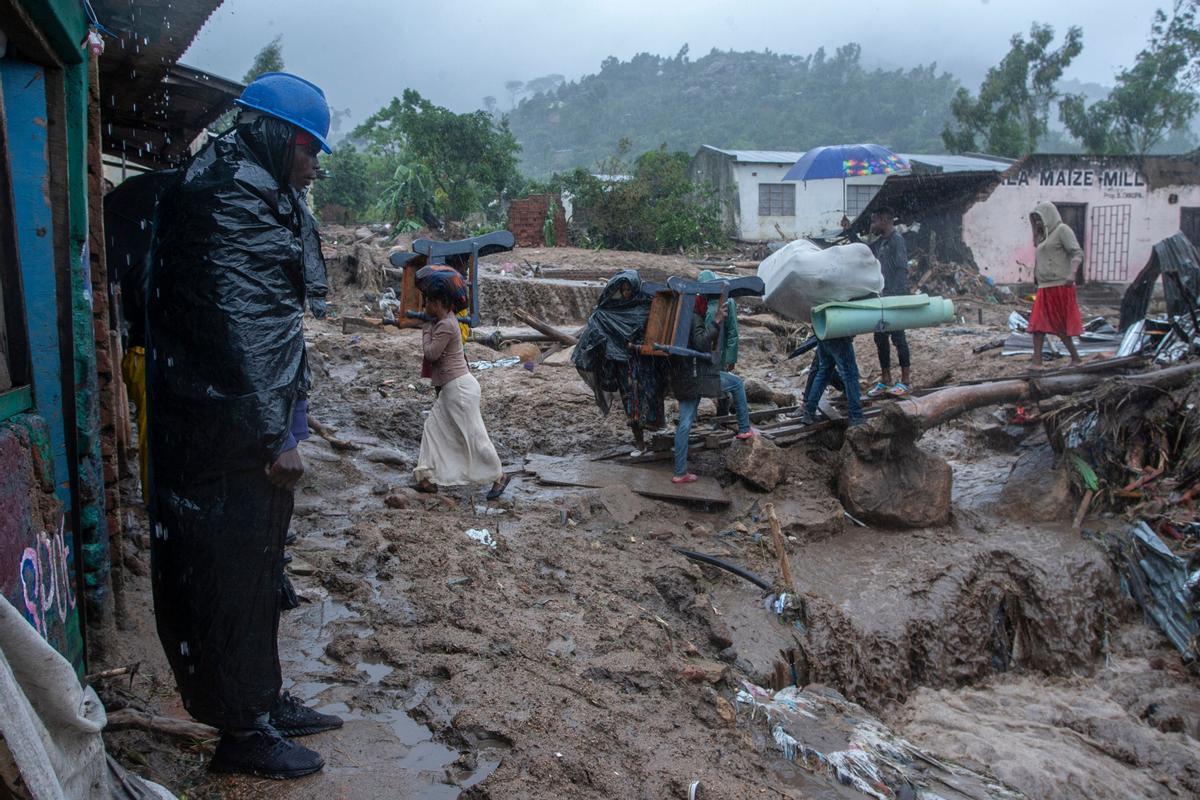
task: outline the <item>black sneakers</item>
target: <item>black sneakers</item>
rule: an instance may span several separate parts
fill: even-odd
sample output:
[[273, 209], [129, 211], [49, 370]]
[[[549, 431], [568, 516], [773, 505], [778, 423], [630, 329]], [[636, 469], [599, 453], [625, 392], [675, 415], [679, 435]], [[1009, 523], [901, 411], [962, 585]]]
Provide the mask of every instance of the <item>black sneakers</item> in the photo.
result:
[[287, 692], [282, 691], [270, 713], [270, 724], [284, 737], [295, 737], [311, 735], [343, 727], [343, 720], [339, 717], [318, 712], [306, 706]]
[[249, 774], [272, 779], [294, 779], [317, 772], [324, 766], [324, 759], [317, 753], [283, 737], [279, 731], [268, 725], [251, 731], [230, 732], [223, 733], [215, 751], [210, 767], [214, 772]]

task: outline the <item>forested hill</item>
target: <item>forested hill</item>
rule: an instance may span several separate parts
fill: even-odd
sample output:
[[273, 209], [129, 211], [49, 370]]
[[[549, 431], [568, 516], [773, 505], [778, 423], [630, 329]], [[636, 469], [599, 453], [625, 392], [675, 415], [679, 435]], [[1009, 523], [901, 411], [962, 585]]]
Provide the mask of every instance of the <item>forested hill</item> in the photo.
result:
[[829, 56], [823, 49], [805, 57], [762, 52], [713, 52], [694, 61], [688, 58], [686, 45], [674, 59], [643, 53], [624, 63], [611, 56], [602, 63], [600, 72], [523, 99], [509, 115], [511, 127], [522, 146], [522, 171], [537, 178], [579, 166], [590, 168], [614, 154], [621, 138], [629, 138], [634, 154], [660, 146], [693, 152], [703, 143], [730, 148], [800, 150], [823, 144], [873, 141], [903, 152], [944, 152], [940, 136], [958, 80], [932, 64], [894, 72], [862, 67], [860, 46], [850, 43]]

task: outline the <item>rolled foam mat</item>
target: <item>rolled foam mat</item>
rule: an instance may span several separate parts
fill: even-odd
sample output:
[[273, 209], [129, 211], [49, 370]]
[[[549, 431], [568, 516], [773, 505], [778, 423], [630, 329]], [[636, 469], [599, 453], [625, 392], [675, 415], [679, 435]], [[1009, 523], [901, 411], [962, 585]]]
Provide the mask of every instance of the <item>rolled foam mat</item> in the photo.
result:
[[954, 320], [954, 304], [946, 298], [918, 294], [829, 303], [814, 308], [812, 314], [814, 333], [819, 339], [839, 338], [877, 332], [888, 332], [923, 327], [931, 327]]

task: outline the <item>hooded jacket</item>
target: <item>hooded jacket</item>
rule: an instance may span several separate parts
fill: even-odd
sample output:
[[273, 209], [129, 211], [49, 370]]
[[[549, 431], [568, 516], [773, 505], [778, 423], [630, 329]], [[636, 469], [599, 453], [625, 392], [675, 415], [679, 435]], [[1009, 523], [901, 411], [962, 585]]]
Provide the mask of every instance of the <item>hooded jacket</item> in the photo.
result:
[[[737, 322], [737, 306], [733, 298], [728, 298], [726, 302], [727, 314], [721, 346], [721, 357], [720, 370], [725, 371], [738, 362], [738, 354], [739, 336]], [[705, 325], [714, 323], [719, 300], [709, 300], [705, 317]], [[698, 281], [703, 282], [717, 280], [716, 274], [710, 270], [704, 270], [698, 276]]]
[[306, 394], [308, 381], [302, 323], [307, 283], [314, 283], [318, 254], [304, 251], [319, 246], [300, 198], [290, 186], [292, 125], [266, 116], [236, 127], [204, 148], [183, 170], [178, 182], [161, 200], [148, 286], [148, 376], [152, 469], [157, 479], [173, 485], [270, 463], [286, 446], [294, 404]]
[[1036, 253], [1034, 279], [1038, 288], [1049, 288], [1074, 284], [1076, 270], [1083, 261], [1084, 253], [1072, 229], [1062, 222], [1061, 215], [1053, 203], [1046, 201], [1038, 203], [1033, 213], [1042, 220], [1045, 230], [1045, 238], [1037, 243], [1035, 233]]
[[[677, 400], [684, 401], [721, 397], [719, 367], [707, 359], [678, 356], [670, 356], [671, 374], [673, 392]], [[719, 327], [714, 321], [706, 322], [703, 315], [697, 313], [693, 315], [689, 339], [689, 348], [701, 352], [711, 352], [716, 345]]]
[[[610, 406], [610, 395], [620, 389], [615, 374], [617, 368], [623, 368], [630, 357], [629, 345], [642, 342], [649, 313], [651, 298], [642, 291], [642, 282], [637, 270], [623, 270], [608, 281], [575, 348], [572, 360], [580, 375], [593, 391], [602, 413], [607, 414]], [[632, 289], [632, 297], [622, 297], [621, 290], [624, 285]]]

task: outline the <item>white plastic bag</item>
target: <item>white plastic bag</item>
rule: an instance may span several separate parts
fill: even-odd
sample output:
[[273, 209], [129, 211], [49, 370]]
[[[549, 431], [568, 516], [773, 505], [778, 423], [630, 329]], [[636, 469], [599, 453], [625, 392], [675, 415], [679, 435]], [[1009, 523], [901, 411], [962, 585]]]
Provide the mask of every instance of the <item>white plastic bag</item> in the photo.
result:
[[771, 255], [759, 265], [758, 275], [765, 283], [765, 304], [773, 312], [791, 320], [808, 322], [813, 307], [829, 302], [845, 301], [880, 292], [884, 283], [880, 264], [865, 244], [857, 243], [823, 249], [808, 240], [795, 240]]

